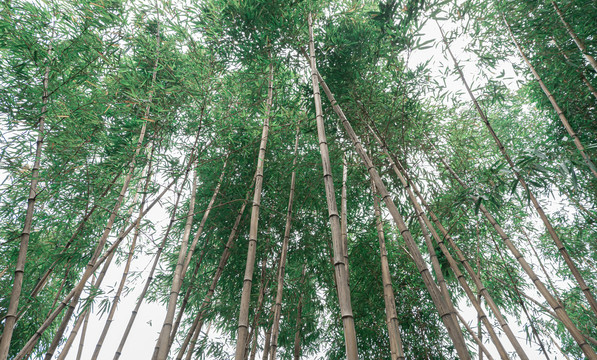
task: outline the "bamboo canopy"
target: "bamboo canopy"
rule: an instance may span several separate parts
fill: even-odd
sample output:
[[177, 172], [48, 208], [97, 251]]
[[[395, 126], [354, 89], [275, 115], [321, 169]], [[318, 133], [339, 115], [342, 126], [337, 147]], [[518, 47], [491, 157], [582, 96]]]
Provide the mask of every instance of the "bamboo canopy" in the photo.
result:
[[336, 1], [190, 0], [135, 2], [128, 0], [33, 1], [11, 0], [0, 9], [0, 360], [149, 359], [295, 359], [597, 359], [597, 111], [597, 8], [592, 1], [432, 0]]

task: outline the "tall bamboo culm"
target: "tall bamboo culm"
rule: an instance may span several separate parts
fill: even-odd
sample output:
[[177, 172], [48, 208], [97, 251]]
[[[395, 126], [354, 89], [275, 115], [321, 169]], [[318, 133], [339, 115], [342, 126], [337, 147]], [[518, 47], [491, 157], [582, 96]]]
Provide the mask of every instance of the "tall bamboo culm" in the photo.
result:
[[338, 212], [332, 176], [331, 166], [323, 117], [316, 62], [313, 36], [312, 15], [308, 14], [310, 64], [314, 103], [315, 107], [318, 138], [322, 162], [323, 173], [332, 239], [333, 253], [333, 263], [337, 287], [337, 291], [344, 331], [345, 344], [347, 360], [357, 360], [358, 356], [354, 318], [352, 310], [349, 285], [348, 284], [348, 275], [344, 261], [344, 256], [341, 231], [340, 217]]
[[[39, 180], [39, 172], [41, 165], [41, 160], [44, 137], [44, 130], [48, 99], [49, 66], [46, 65], [42, 83], [43, 89], [41, 113], [39, 117], [38, 134], [36, 143], [35, 158], [33, 167], [31, 171], [31, 179], [29, 193], [23, 230], [20, 236], [20, 246], [15, 269], [13, 285], [7, 310], [4, 322], [4, 328], [0, 342], [0, 360], [6, 360], [8, 355], [13, 332], [16, 321], [19, 301], [24, 277], [24, 271], [32, 224], [37, 193], [37, 187]], [[48, 49], [47, 58], [45, 62], [49, 61], [52, 51], [51, 44]]]
[[396, 303], [393, 290], [387, 253], [383, 224], [381, 216], [381, 210], [377, 194], [377, 190], [374, 182], [371, 182], [372, 194], [374, 206], [374, 212], [378, 237], [380, 248], [380, 252], [382, 276], [382, 282], [386, 315], [386, 320], [390, 344], [391, 360], [405, 359], [400, 333], [399, 323], [396, 308]]
[[277, 277], [277, 289], [274, 307], [271, 340], [270, 360], [275, 360], [276, 358], [279, 332], [279, 324], [281, 316], [282, 301], [284, 281], [285, 268], [287, 253], [291, 230], [293, 205], [296, 179], [296, 172], [295, 168], [297, 163], [297, 156], [300, 130], [297, 125], [294, 147], [294, 157], [292, 165], [292, 169], [290, 185], [290, 190], [286, 218], [285, 229]]
[[270, 49], [269, 58], [270, 62], [269, 66], [268, 89], [266, 108], [263, 121], [263, 127], [257, 163], [257, 170], [255, 176], [255, 187], [252, 207], [247, 258], [242, 291], [239, 316], [235, 357], [236, 360], [243, 360], [245, 350], [248, 331], [248, 323], [251, 289], [256, 253], [258, 229], [259, 217], [263, 179], [263, 173], [269, 129], [270, 114], [273, 102], [273, 59]]

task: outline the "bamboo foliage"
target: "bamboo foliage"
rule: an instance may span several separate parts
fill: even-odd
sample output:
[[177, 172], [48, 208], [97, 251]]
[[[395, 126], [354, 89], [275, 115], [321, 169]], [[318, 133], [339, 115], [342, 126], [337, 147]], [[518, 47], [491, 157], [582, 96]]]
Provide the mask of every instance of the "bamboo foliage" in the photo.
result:
[[590, 289], [584, 280], [576, 265], [567, 250], [534, 194], [527, 185], [527, 183], [517, 169], [506, 149], [498, 137], [471, 90], [455, 57], [452, 53], [448, 45], [445, 35], [442, 35], [446, 48], [456, 67], [460, 78], [462, 81], [482, 121], [488, 130], [510, 168], [518, 181], [528, 195], [530, 200], [546, 228], [550, 236], [554, 242], [557, 248], [574, 277], [580, 288], [587, 299], [593, 312], [597, 315], [597, 301], [592, 294]]

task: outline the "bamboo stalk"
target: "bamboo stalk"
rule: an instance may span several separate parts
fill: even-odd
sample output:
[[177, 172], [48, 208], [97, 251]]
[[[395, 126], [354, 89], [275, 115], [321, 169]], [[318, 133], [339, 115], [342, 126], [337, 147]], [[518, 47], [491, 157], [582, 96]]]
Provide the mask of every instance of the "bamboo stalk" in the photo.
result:
[[329, 153], [322, 112], [321, 99], [319, 90], [318, 73], [316, 63], [313, 35], [312, 16], [308, 14], [310, 64], [313, 95], [315, 106], [317, 128], [320, 152], [321, 153], [322, 165], [329, 219], [331, 227], [334, 267], [337, 286], [337, 291], [344, 333], [347, 360], [358, 360], [358, 355], [355, 326], [351, 303], [350, 292], [348, 281], [348, 276], [344, 262], [344, 257], [341, 232], [340, 218], [338, 213], [331, 168]]
[[268, 91], [266, 110], [264, 117], [262, 134], [257, 162], [257, 171], [255, 177], [255, 188], [252, 208], [247, 259], [243, 281], [243, 288], [241, 298], [235, 359], [238, 360], [243, 360], [245, 349], [248, 330], [248, 320], [252, 282], [256, 252], [258, 231], [259, 213], [261, 202], [261, 196], [263, 180], [263, 172], [269, 128], [270, 114], [273, 102], [273, 61], [270, 50], [269, 54], [270, 60], [269, 68]]
[[552, 0], [551, 2], [562, 23], [565, 27], [567, 31], [585, 58], [597, 73], [597, 60], [587, 52], [587, 49], [583, 42], [574, 31], [570, 25], [565, 19], [563, 13], [557, 5], [555, 1]]
[[[503, 15], [503, 19], [511, 38], [517, 48], [519, 53], [531, 71], [535, 79], [538, 83], [554, 109], [566, 130], [568, 134], [572, 137], [574, 143], [593, 175], [593, 176], [597, 178], [597, 168], [585, 151], [585, 149], [578, 136], [570, 124], [562, 109], [560, 108], [553, 95], [542, 80], [539, 74], [531, 63], [516, 39], [508, 22]], [[597, 316], [597, 302], [594, 311], [596, 311]], [[590, 304], [591, 300], [589, 300]]]
[[176, 358], [177, 360], [181, 360], [188, 346], [190, 346], [187, 356], [189, 360], [192, 356], [196, 342], [201, 331], [205, 315], [225, 266], [230, 255], [230, 251], [238, 234], [238, 228], [243, 215], [249, 200], [250, 192], [253, 187], [256, 178], [254, 175], [253, 181], [246, 193], [244, 201], [237, 215], [232, 229], [219, 261], [217, 269], [212, 279], [212, 282], [204, 299], [189, 331], [182, 345]]
[[[33, 220], [34, 210], [37, 197], [37, 187], [39, 180], [39, 172], [41, 165], [41, 160], [44, 137], [44, 130], [48, 99], [49, 65], [46, 65], [42, 84], [43, 88], [42, 105], [41, 112], [38, 122], [38, 134], [36, 143], [35, 158], [33, 167], [31, 171], [31, 179], [24, 224], [20, 237], [20, 245], [14, 275], [14, 279], [10, 299], [4, 321], [4, 328], [0, 342], [0, 360], [6, 360], [8, 355], [13, 332], [17, 317], [18, 306], [21, 293], [28, 247]], [[52, 47], [50, 44], [45, 61], [47, 63], [52, 52]]]
[[454, 318], [450, 308], [434, 281], [417, 245], [385, 186], [381, 178], [357, 137], [352, 128], [327, 85], [320, 75], [319, 80], [329, 100], [340, 119], [357, 152], [361, 158], [371, 178], [375, 183], [378, 193], [383, 200], [399, 230], [419, 271], [427, 289], [434, 303], [458, 354], [461, 359], [470, 359], [470, 355], [468, 352], [461, 329], [458, 325], [453, 322]]
[[393, 290], [389, 265], [386, 246], [380, 206], [377, 196], [377, 190], [372, 180], [371, 186], [374, 208], [374, 213], [376, 221], [376, 226], [380, 248], [382, 279], [386, 317], [386, 322], [388, 330], [391, 356], [391, 360], [405, 359], [400, 333], [399, 323], [396, 308], [396, 303]]
[[179, 252], [179, 256], [171, 288], [167, 311], [156, 347], [156, 354], [155, 358], [158, 360], [166, 360], [169, 351], [170, 337], [174, 338], [176, 334], [172, 331], [173, 323], [178, 297], [181, 287], [195, 249], [197, 244], [218, 194], [225, 174], [225, 170], [228, 162], [228, 156], [227, 156], [217, 184], [206, 210], [203, 215], [202, 219], [187, 253], [187, 246], [193, 219], [196, 188], [196, 184], [193, 190], [189, 210], [185, 231]]
[[287, 209], [285, 229], [280, 258], [278, 266], [277, 283], [277, 289], [274, 307], [272, 328], [271, 331], [271, 351], [270, 360], [275, 360], [276, 358], [279, 330], [279, 324], [281, 316], [282, 301], [284, 282], [285, 267], [291, 229], [293, 206], [296, 178], [296, 170], [298, 147], [300, 130], [297, 125], [294, 147], [294, 158], [293, 158], [289, 197]]
[[81, 360], [82, 354], [84, 347], [84, 343], [86, 335], [87, 328], [89, 323], [90, 311], [87, 311], [84, 322], [83, 326], [83, 330], [82, 330], [77, 353], [76, 360]]

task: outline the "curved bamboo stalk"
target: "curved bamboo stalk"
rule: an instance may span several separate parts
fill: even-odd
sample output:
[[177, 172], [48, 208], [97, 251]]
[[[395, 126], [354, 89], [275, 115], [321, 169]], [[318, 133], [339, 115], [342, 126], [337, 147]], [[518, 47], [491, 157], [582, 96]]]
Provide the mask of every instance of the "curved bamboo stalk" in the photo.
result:
[[[276, 358], [279, 330], [279, 324], [281, 316], [282, 301], [284, 281], [285, 267], [289, 241], [290, 237], [292, 218], [293, 205], [296, 179], [296, 172], [295, 168], [297, 163], [297, 156], [300, 130], [297, 125], [294, 148], [294, 157], [292, 165], [293, 169], [291, 175], [289, 199], [287, 209], [285, 229], [277, 276], [277, 289], [273, 315], [273, 320], [271, 334], [271, 349], [270, 360], [275, 360]], [[343, 192], [345, 198], [345, 185]]]
[[460, 359], [471, 359], [467, 349], [462, 332], [458, 324], [454, 322], [454, 318], [451, 309], [435, 283], [416, 243], [386, 188], [384, 183], [364, 149], [351, 126], [327, 85], [320, 75], [319, 80], [329, 100], [340, 119], [357, 152], [361, 158], [371, 178], [375, 183], [378, 193], [382, 198], [401, 234], [404, 239], [415, 264], [436, 307], [441, 318], [452, 341]]
[[333, 181], [329, 154], [322, 111], [320, 92], [319, 93], [318, 73], [316, 64], [312, 20], [311, 14], [308, 15], [309, 37], [309, 44], [311, 76], [315, 108], [318, 137], [321, 156], [328, 211], [332, 237], [333, 251], [333, 258], [339, 303], [344, 332], [347, 360], [357, 360], [358, 356], [354, 318], [352, 310], [349, 285], [348, 284], [348, 276], [344, 262], [344, 257], [341, 232], [340, 218], [338, 213]]
[[[514, 163], [489, 122], [484, 112], [477, 101], [468, 84], [460, 67], [448, 44], [442, 29], [440, 28], [446, 48], [455, 65], [461, 79], [482, 121], [490, 133], [504, 158], [507, 162], [511, 170], [528, 195], [533, 205], [560, 253], [590, 305], [593, 311], [597, 316], [597, 303], [590, 290], [564, 245], [535, 196], [531, 191], [523, 177], [518, 171]], [[594, 350], [591, 354], [594, 355]]]
[[241, 298], [241, 302], [238, 325], [238, 329], [235, 360], [243, 360], [247, 338], [248, 328], [248, 321], [251, 291], [257, 242], [259, 215], [263, 178], [263, 172], [267, 142], [269, 131], [270, 114], [273, 102], [273, 61], [270, 49], [269, 58], [270, 56], [268, 87], [268, 94], [266, 106], [266, 112], [264, 116], [262, 135], [257, 163], [257, 167], [254, 196], [252, 206], [251, 220], [249, 238], [246, 267], [243, 282], [243, 288]]

